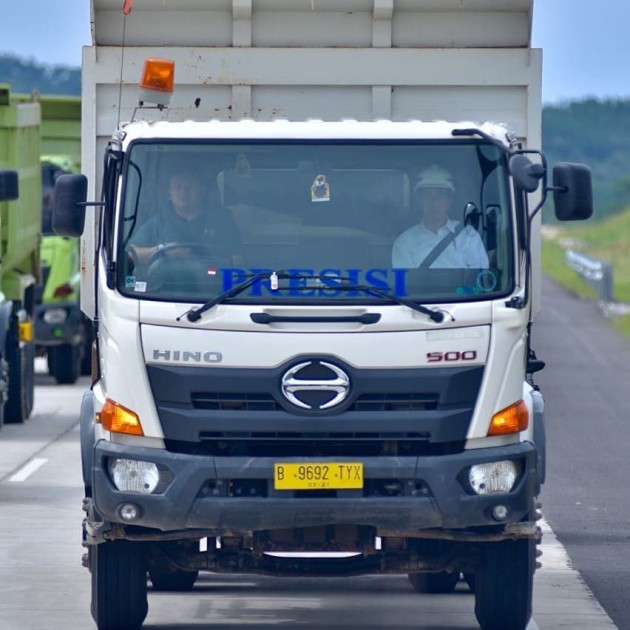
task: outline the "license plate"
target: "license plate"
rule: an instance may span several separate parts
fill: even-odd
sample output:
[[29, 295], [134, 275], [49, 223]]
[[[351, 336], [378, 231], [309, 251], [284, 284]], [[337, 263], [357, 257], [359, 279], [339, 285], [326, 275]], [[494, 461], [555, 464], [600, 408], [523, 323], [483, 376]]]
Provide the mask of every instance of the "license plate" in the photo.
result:
[[274, 463], [274, 487], [278, 490], [308, 490], [331, 489], [363, 489], [363, 464], [355, 462], [333, 462], [319, 463], [311, 462], [309, 463]]

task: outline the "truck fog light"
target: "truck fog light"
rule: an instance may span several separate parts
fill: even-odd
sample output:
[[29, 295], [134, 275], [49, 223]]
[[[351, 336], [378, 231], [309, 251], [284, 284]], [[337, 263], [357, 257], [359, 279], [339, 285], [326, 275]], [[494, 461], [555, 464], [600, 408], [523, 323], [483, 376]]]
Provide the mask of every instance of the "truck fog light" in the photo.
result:
[[140, 508], [136, 504], [130, 503], [126, 503], [119, 506], [118, 511], [119, 515], [121, 519], [127, 522], [131, 522], [137, 520], [140, 515]]
[[67, 313], [65, 309], [61, 308], [53, 308], [45, 310], [43, 316], [43, 320], [46, 324], [53, 325], [57, 325], [62, 324], [66, 321], [67, 317]]
[[160, 477], [158, 468], [154, 463], [144, 461], [125, 459], [111, 459], [109, 463], [109, 471], [111, 479], [118, 490], [126, 492], [134, 492], [144, 494], [151, 494], [156, 488], [159, 482]]
[[494, 520], [499, 521], [506, 521], [509, 511], [506, 505], [497, 505], [492, 508], [491, 513]]
[[473, 465], [470, 469], [469, 474], [469, 482], [474, 492], [479, 495], [499, 493], [506, 493], [512, 490], [519, 474], [519, 466], [517, 462], [509, 460]]

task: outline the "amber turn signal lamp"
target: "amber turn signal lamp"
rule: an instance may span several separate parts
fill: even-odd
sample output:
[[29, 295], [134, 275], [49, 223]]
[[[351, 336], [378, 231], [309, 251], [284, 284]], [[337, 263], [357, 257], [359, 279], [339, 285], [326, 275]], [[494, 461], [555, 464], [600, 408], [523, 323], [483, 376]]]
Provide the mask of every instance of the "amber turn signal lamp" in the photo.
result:
[[493, 415], [487, 435], [492, 436], [503, 435], [515, 433], [525, 430], [528, 427], [529, 415], [528, 407], [522, 399], [517, 402], [502, 410]]
[[139, 417], [133, 412], [115, 402], [108, 398], [104, 404], [99, 415], [103, 427], [108, 431], [125, 434], [143, 436], [144, 434]]

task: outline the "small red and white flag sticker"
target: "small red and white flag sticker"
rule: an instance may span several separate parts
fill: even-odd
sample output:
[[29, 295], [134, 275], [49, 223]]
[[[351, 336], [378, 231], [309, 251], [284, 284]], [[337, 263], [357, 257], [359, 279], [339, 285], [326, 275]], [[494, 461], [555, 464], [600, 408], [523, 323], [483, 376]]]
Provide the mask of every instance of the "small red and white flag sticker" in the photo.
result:
[[207, 275], [213, 276], [217, 275], [218, 272], [216, 268], [212, 267], [207, 269]]

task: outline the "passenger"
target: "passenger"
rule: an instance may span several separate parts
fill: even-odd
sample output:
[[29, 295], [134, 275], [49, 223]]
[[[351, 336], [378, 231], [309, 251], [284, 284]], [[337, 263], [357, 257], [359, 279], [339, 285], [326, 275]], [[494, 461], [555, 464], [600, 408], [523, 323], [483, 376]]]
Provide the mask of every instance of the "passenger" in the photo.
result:
[[489, 260], [479, 233], [470, 225], [463, 226], [460, 222], [448, 218], [455, 190], [450, 173], [438, 165], [433, 165], [424, 169], [418, 176], [414, 190], [422, 213], [422, 221], [401, 234], [394, 243], [392, 251], [392, 267], [397, 268], [488, 268]]

